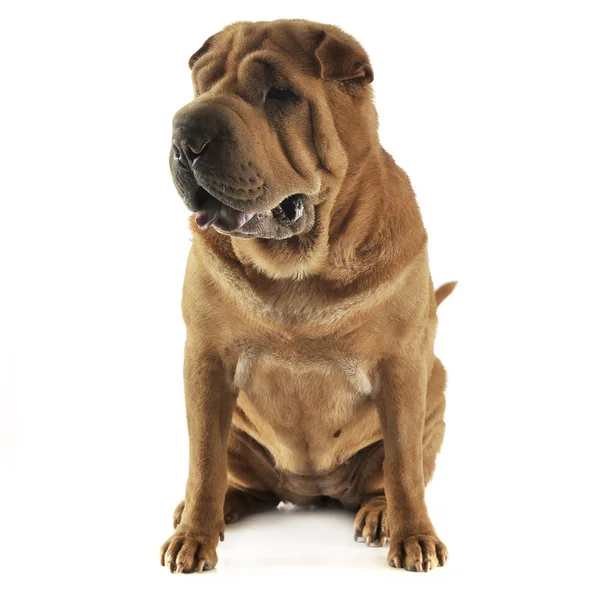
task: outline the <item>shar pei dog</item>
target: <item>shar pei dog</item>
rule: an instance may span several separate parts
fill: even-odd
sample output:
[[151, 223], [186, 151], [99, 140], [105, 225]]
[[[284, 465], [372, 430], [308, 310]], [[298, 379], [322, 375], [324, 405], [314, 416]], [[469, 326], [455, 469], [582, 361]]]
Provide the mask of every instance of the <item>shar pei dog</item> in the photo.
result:
[[191, 212], [192, 241], [184, 282], [182, 310], [187, 332], [184, 355], [185, 398], [189, 436], [189, 472], [184, 499], [174, 511], [174, 533], [161, 547], [161, 562], [177, 573], [210, 570], [217, 564], [217, 546], [228, 524], [250, 513], [273, 509], [282, 501], [303, 505], [331, 503], [357, 510], [353, 534], [370, 544], [389, 545], [389, 566], [424, 572], [445, 564], [448, 554], [428, 515], [424, 496], [444, 435], [446, 371], [433, 351], [438, 305], [453, 289], [452, 282], [434, 292], [428, 264], [427, 236], [408, 177], [379, 143], [377, 116], [372, 97], [373, 68], [363, 47], [337, 27], [297, 19], [269, 22], [237, 22], [210, 37], [189, 60], [195, 98], [174, 115], [170, 166], [176, 189]]

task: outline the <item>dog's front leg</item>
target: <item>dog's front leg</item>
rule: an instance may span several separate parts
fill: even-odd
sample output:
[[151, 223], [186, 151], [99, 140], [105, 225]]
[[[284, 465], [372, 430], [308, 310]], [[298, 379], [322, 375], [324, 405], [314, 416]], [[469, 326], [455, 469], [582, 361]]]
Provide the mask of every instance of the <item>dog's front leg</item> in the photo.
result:
[[383, 432], [385, 453], [384, 468], [384, 481], [390, 537], [390, 548], [387, 562], [394, 567], [403, 567], [409, 570], [427, 571], [436, 566], [443, 566], [447, 558], [447, 550], [438, 537], [429, 517], [425, 501], [425, 486], [423, 468], [423, 436], [428, 378], [427, 360], [422, 357], [424, 343], [419, 342], [410, 344], [413, 350], [405, 346], [401, 355], [386, 360], [383, 366], [382, 383], [378, 400], [378, 408]]
[[233, 407], [236, 399], [235, 392], [227, 383], [221, 360], [206, 349], [198, 338], [190, 337], [189, 331], [185, 349], [184, 372], [186, 405], [189, 440], [189, 471], [185, 497], [185, 507], [179, 524], [174, 533], [161, 548], [161, 564], [167, 564], [171, 571], [186, 572], [207, 570], [213, 568], [217, 562], [216, 545], [223, 537], [225, 528], [223, 510], [227, 484], [227, 447]]

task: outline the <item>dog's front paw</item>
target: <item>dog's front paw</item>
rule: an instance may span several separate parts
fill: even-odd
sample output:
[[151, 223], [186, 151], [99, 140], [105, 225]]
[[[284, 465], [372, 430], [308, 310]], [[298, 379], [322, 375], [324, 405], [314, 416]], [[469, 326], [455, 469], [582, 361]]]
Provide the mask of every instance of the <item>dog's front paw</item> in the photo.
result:
[[210, 534], [204, 533], [197, 529], [179, 525], [173, 535], [161, 546], [160, 557], [161, 565], [167, 565], [171, 572], [188, 573], [198, 570], [200, 572], [212, 569], [216, 566], [218, 560], [216, 549], [219, 538], [223, 538], [218, 527], [215, 533]]
[[426, 572], [438, 566], [443, 566], [447, 560], [448, 556], [448, 552], [445, 546], [436, 536], [430, 535], [413, 535], [400, 540], [392, 538], [388, 555], [388, 564], [393, 567], [399, 568], [403, 567], [407, 570], [422, 572]]

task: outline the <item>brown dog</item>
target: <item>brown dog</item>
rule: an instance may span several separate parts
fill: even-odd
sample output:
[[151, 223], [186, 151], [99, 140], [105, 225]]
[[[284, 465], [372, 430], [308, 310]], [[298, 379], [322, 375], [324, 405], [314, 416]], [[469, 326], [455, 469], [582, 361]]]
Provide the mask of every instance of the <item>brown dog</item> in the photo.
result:
[[187, 329], [184, 369], [190, 448], [189, 476], [184, 501], [175, 509], [175, 532], [161, 548], [161, 561], [177, 572], [211, 569], [217, 562], [216, 547], [226, 525], [248, 513], [275, 507], [281, 500], [304, 504], [333, 500], [358, 509], [354, 534], [383, 545], [390, 539], [389, 565], [423, 572], [444, 563], [448, 555], [429, 518], [424, 496], [444, 434], [445, 370], [433, 353], [437, 304], [453, 290], [450, 283], [434, 293], [428, 265], [427, 238], [409, 180], [379, 144], [371, 87], [373, 72], [366, 53], [354, 39], [336, 27], [299, 20], [273, 22], [235, 23], [212, 37], [189, 59], [196, 98], [175, 114], [171, 167], [176, 188], [192, 212], [193, 239], [184, 284], [183, 313]]

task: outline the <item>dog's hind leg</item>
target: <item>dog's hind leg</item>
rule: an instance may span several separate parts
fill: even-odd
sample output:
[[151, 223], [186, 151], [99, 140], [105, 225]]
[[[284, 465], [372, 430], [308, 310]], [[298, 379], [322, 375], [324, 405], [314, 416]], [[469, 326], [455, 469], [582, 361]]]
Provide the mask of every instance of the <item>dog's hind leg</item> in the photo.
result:
[[423, 469], [425, 486], [432, 478], [435, 467], [437, 454], [440, 450], [443, 441], [445, 430], [444, 416], [446, 403], [445, 398], [446, 376], [446, 372], [440, 360], [436, 357], [428, 383], [426, 411], [423, 438]]
[[[276, 507], [280, 501], [278, 497], [271, 493], [252, 490], [245, 491], [231, 487], [228, 487], [226, 494], [224, 506], [224, 520], [226, 524], [235, 523], [243, 517], [249, 514], [265, 511]], [[173, 527], [176, 528], [180, 522], [185, 505], [185, 501], [181, 501], [177, 506], [173, 515]]]
[[[279, 476], [267, 451], [249, 435], [233, 426], [229, 435], [227, 462], [228, 487], [224, 503], [224, 520], [226, 524], [234, 523], [246, 515], [276, 508], [281, 501], [277, 493]], [[184, 500], [178, 504], [174, 512], [173, 520], [175, 528], [179, 524], [185, 505]]]
[[384, 494], [380, 494], [364, 500], [356, 515], [354, 523], [354, 539], [363, 538], [369, 547], [373, 542], [384, 547], [389, 536], [389, 530], [387, 520], [387, 506], [386, 499]]

